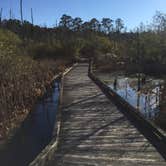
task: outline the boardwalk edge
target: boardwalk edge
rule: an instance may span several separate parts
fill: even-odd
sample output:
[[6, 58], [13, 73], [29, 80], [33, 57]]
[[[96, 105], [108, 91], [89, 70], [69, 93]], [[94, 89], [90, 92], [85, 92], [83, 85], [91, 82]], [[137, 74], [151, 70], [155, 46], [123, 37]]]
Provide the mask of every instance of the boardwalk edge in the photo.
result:
[[[166, 161], [166, 138], [165, 134], [164, 134], [150, 122], [143, 117], [132, 105], [127, 102], [119, 95], [109, 87], [102, 81], [98, 78], [95, 75], [92, 70], [92, 62], [90, 62], [89, 65], [88, 75], [91, 80], [97, 85], [106, 96], [107, 98], [113, 102], [114, 102], [115, 105], [120, 108], [121, 111], [130, 121], [153, 145], [156, 149], [163, 157]], [[125, 108], [125, 112], [124, 110]]]
[[57, 112], [55, 125], [53, 135], [53, 139], [51, 141], [42, 151], [29, 165], [30, 166], [43, 166], [45, 165], [47, 161], [49, 161], [54, 152], [58, 149], [57, 148], [59, 141], [59, 137], [61, 126], [61, 109], [63, 108], [61, 108], [63, 92], [63, 84], [64, 76], [68, 74], [76, 65], [77, 67], [77, 63], [75, 64], [71, 67], [67, 68], [64, 72], [58, 75], [56, 75], [52, 81], [56, 80], [57, 78], [61, 77], [60, 86], [60, 88], [59, 103]]

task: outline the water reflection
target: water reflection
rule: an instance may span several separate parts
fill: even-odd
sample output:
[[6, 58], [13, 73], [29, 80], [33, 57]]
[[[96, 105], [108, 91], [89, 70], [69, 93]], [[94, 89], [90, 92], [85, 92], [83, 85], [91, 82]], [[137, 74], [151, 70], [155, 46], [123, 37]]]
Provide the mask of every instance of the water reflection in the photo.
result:
[[132, 105], [139, 111], [148, 119], [153, 120], [158, 116], [160, 110], [159, 108], [160, 104], [160, 100], [161, 88], [162, 90], [161, 84], [164, 82], [161, 80], [150, 80], [144, 81], [141, 85], [140, 91], [138, 91], [138, 80], [137, 78], [123, 77], [118, 78], [116, 77], [114, 81], [110, 86], [112, 88], [121, 96]]
[[0, 147], [0, 165], [5, 166], [25, 166], [29, 164], [42, 150], [51, 140], [52, 139], [52, 135], [55, 122], [56, 112], [58, 104], [59, 94], [59, 83], [55, 81], [53, 90], [45, 95], [44, 98], [39, 101], [36, 105], [36, 106], [35, 110], [31, 112], [27, 118], [23, 123], [21, 127], [11, 139], [4, 145]]

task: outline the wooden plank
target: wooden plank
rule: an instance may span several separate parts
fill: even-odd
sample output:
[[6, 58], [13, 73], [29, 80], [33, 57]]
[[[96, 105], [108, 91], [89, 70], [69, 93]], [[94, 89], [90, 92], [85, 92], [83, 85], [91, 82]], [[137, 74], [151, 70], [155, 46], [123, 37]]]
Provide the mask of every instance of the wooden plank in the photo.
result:
[[64, 81], [64, 92], [63, 94], [61, 128], [59, 136], [59, 142], [58, 147], [54, 154], [44, 165], [49, 166], [72, 166], [76, 165], [81, 166], [104, 166], [108, 165], [118, 166], [122, 165], [129, 166], [137, 165], [136, 166], [142, 165], [149, 166], [158, 165], [162, 166], [166, 165], [166, 162], [153, 146], [135, 127], [126, 117], [125, 115], [121, 113], [115, 105], [106, 98], [100, 90], [88, 77], [88, 64], [78, 64], [72, 71], [65, 76]]
[[63, 86], [63, 82], [64, 76], [70, 72], [77, 64], [75, 64], [71, 67], [67, 68], [64, 72], [59, 74], [59, 75], [54, 76], [53, 80], [52, 81], [52, 82], [56, 80], [56, 79], [60, 79], [60, 88], [59, 103], [58, 110], [56, 116], [56, 120], [54, 129], [53, 134], [54, 138], [52, 140], [42, 151], [29, 165], [30, 166], [44, 166], [49, 159], [49, 157], [50, 159], [55, 150], [56, 151], [59, 140], [60, 129], [61, 125], [61, 104], [62, 100]]
[[91, 70], [89, 74], [89, 76], [100, 88], [107, 97], [116, 104], [123, 114], [125, 114], [128, 119], [141, 131], [157, 149], [164, 158], [165, 160], [166, 158], [166, 137], [165, 133], [155, 126], [151, 122], [144, 118], [142, 114], [133, 106], [125, 100], [118, 94], [113, 90], [110, 88], [102, 81], [95, 76]]

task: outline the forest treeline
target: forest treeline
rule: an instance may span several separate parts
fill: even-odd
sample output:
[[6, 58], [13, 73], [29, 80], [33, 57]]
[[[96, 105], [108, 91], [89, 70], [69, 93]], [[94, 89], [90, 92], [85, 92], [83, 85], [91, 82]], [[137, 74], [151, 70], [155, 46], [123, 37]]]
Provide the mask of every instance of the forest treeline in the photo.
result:
[[[128, 31], [123, 20], [119, 18], [115, 20], [108, 18], [104, 18], [100, 21], [93, 17], [90, 21], [83, 21], [80, 17], [72, 18], [71, 16], [64, 14], [60, 19], [59, 23], [53, 28], [51, 28], [36, 26], [27, 21], [21, 21], [13, 19], [7, 20], [2, 20], [0, 24], [3, 29], [7, 29], [15, 33], [23, 40], [27, 50], [30, 56], [34, 58], [51, 58], [55, 59], [61, 57], [75, 60], [81, 57], [102, 57], [98, 59], [105, 60], [106, 66], [110, 67], [109, 63], [113, 62], [113, 64], [126, 64], [132, 68], [128, 70], [143, 70], [147, 72], [155, 72], [157, 73], [161, 71], [166, 73], [164, 66], [166, 62], [165, 54], [166, 44], [166, 14], [157, 11], [153, 17], [152, 22], [147, 25], [140, 23], [140, 25], [133, 30]], [[150, 71], [152, 66], [154, 66], [159, 69], [155, 71]]]
[[64, 68], [83, 58], [92, 58], [96, 61], [96, 66], [104, 70], [121, 69], [125, 69], [129, 71], [135, 71], [159, 73], [165, 72], [166, 58], [165, 54], [166, 50], [166, 14], [157, 11], [152, 22], [148, 25], [141, 24], [135, 30], [129, 31], [126, 28], [123, 20], [119, 18], [115, 20], [108, 18], [104, 18], [100, 21], [94, 18], [89, 21], [83, 21], [80, 17], [73, 18], [70, 16], [65, 14], [61, 17], [58, 25], [53, 28], [41, 27], [33, 24], [27, 21], [22, 21], [14, 19], [4, 20], [0, 18], [0, 90], [0, 129], [1, 127], [0, 137], [5, 136], [6, 128], [10, 128], [11, 122], [16, 118], [18, 114], [31, 110], [35, 100], [44, 93], [49, 86], [50, 82], [55, 74], [66, 69]]
[[[7, 20], [2, 20], [0, 24], [2, 29], [7, 29], [13, 32], [19, 36], [23, 40], [25, 45], [28, 50], [33, 52], [31, 55], [35, 58], [42, 58], [46, 56], [46, 58], [50, 57], [55, 59], [60, 56], [68, 58], [74, 57], [73, 58], [79, 57], [83, 51], [87, 49], [92, 50], [93, 46], [97, 49], [96, 43], [102, 47], [100, 52], [110, 52], [112, 48], [112, 44], [110, 39], [108, 35], [112, 32], [120, 33], [124, 29], [124, 25], [123, 20], [119, 18], [115, 22], [108, 18], [103, 18], [101, 22], [94, 18], [87, 22], [83, 22], [82, 18], [76, 17], [78, 18], [73, 18], [67, 15], [63, 15], [60, 20], [59, 25], [54, 28], [50, 28], [37, 26], [32, 25], [30, 22], [26, 21], [22, 22], [18, 20], [13, 19]], [[101, 43], [104, 42], [104, 44]]]

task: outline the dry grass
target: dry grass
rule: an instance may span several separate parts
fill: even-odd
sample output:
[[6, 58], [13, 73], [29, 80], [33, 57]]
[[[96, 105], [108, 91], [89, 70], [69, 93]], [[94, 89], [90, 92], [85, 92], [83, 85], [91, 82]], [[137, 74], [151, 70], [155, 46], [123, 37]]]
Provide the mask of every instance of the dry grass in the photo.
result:
[[28, 52], [23, 52], [27, 49], [22, 48], [22, 41], [18, 37], [18, 36], [8, 31], [2, 30], [0, 28], [0, 138], [3, 138], [8, 133], [9, 129], [13, 127], [19, 121], [23, 120], [27, 114], [32, 108], [37, 98], [42, 96], [45, 92], [47, 88], [50, 88], [50, 84], [54, 75], [64, 70], [66, 62], [57, 60], [58, 61], [44, 59], [40, 61], [33, 60], [31, 56], [27, 56]]
[[39, 62], [33, 60], [27, 57], [16, 57], [14, 58], [9, 56], [5, 56], [1, 54], [0, 69], [0, 79], [1, 77], [0, 84], [0, 120], [0, 135], [1, 137], [5, 135], [4, 130], [6, 125], [6, 129], [11, 127], [10, 126], [10, 121], [13, 122], [12, 118], [13, 119], [15, 119], [18, 115], [25, 114], [31, 110], [33, 105], [37, 98], [42, 96], [45, 92], [47, 88], [50, 88], [50, 84], [54, 75], [63, 70], [64, 70], [65, 66], [61, 62], [57, 62], [48, 60], [44, 60]]

